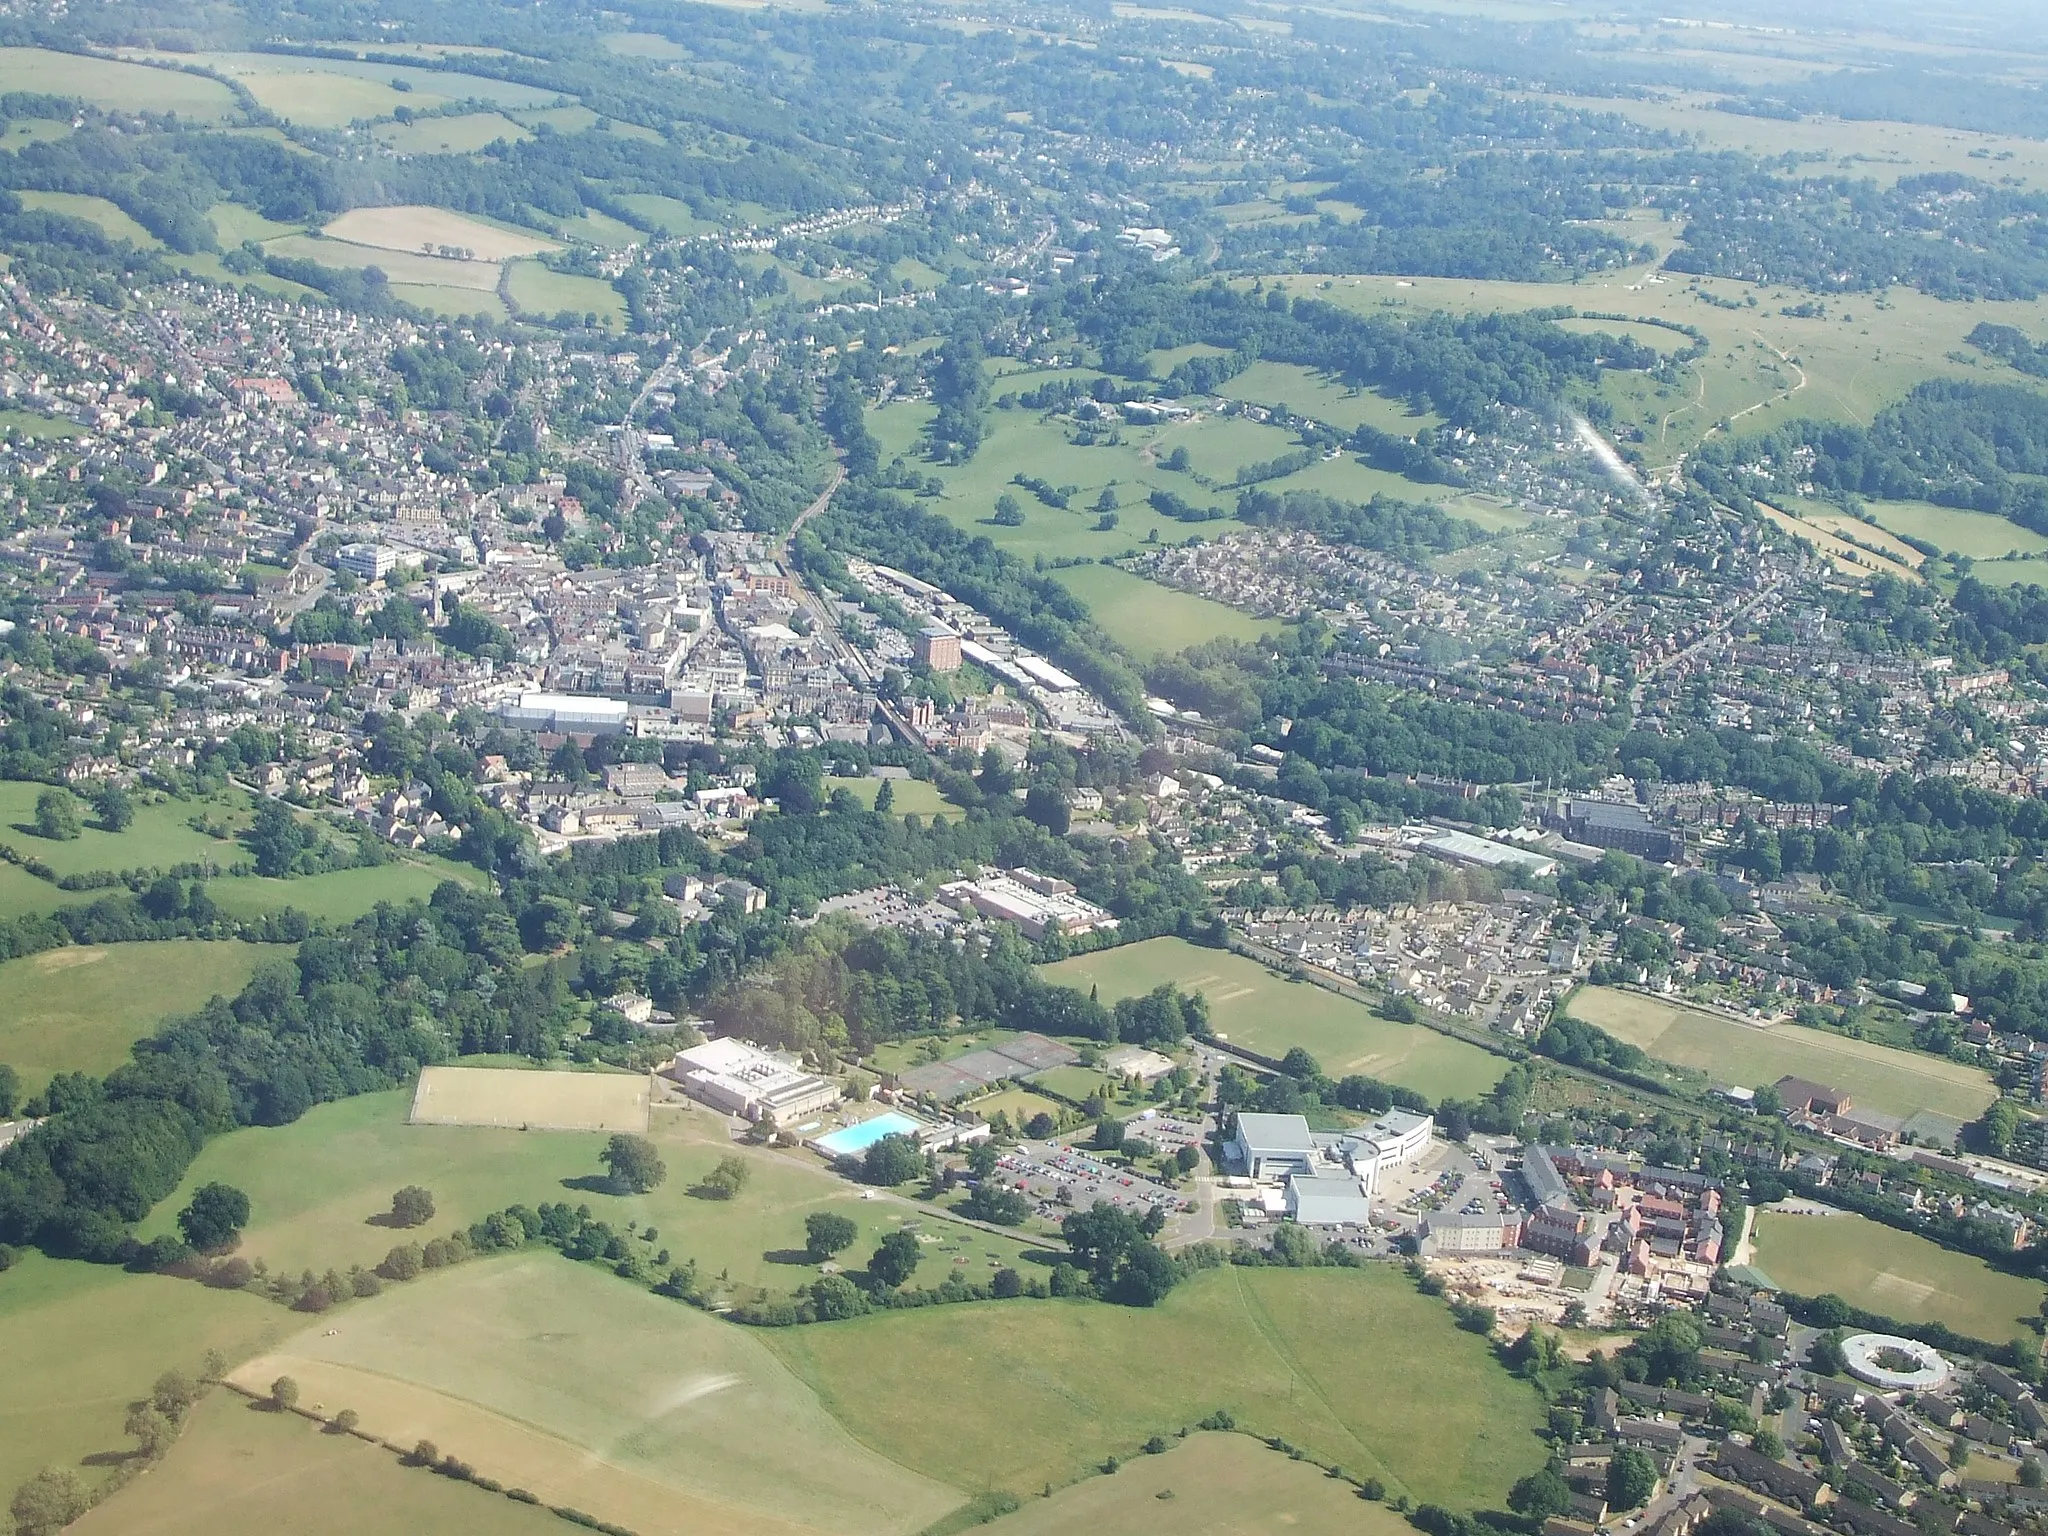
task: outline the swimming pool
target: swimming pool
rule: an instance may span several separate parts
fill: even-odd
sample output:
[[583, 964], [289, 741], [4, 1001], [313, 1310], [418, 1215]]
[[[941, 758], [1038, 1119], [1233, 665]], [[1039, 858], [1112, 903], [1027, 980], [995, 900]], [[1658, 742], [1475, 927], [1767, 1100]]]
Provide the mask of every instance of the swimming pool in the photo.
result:
[[889, 1135], [912, 1135], [924, 1128], [922, 1122], [905, 1115], [891, 1111], [815, 1139], [812, 1144], [827, 1155], [835, 1158], [857, 1155]]

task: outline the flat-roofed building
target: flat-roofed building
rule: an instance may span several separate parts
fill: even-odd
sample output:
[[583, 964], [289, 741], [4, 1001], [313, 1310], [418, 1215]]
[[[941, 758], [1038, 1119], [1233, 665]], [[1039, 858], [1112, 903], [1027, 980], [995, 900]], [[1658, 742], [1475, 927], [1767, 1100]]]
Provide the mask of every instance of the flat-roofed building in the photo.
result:
[[941, 625], [930, 625], [921, 630], [914, 644], [916, 659], [933, 672], [946, 673], [958, 671], [962, 664], [962, 649], [960, 635]]
[[755, 1122], [771, 1117], [781, 1124], [827, 1110], [841, 1100], [838, 1082], [809, 1073], [781, 1057], [743, 1040], [723, 1038], [681, 1051], [661, 1070], [693, 1097], [723, 1111]]
[[1311, 1173], [1318, 1147], [1303, 1115], [1239, 1112], [1229, 1145], [1239, 1166], [1252, 1178], [1277, 1178], [1298, 1173]]

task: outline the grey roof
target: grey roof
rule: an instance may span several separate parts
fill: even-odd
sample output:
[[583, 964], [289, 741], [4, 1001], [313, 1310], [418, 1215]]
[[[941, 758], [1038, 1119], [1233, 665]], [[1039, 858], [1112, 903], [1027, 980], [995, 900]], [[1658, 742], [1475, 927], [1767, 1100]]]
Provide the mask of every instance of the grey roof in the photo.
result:
[[1240, 1112], [1237, 1117], [1237, 1138], [1248, 1147], [1263, 1153], [1296, 1153], [1305, 1157], [1315, 1152], [1316, 1144], [1305, 1118], [1299, 1115], [1255, 1113]]
[[1370, 1203], [1355, 1177], [1318, 1177], [1297, 1174], [1288, 1181], [1290, 1214], [1303, 1225], [1362, 1224], [1369, 1220]]

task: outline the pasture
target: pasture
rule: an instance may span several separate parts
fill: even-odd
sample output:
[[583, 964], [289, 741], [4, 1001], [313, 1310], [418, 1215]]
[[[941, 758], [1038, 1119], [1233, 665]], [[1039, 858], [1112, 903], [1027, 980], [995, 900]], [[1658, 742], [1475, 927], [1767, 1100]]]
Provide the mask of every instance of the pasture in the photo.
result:
[[471, 154], [499, 141], [514, 143], [533, 137], [529, 129], [497, 112], [482, 112], [457, 115], [419, 118], [409, 124], [396, 122], [379, 125], [374, 137], [397, 154]]
[[908, 1536], [963, 1501], [947, 1482], [894, 1467], [850, 1436], [750, 1332], [548, 1252], [477, 1261], [397, 1288], [342, 1315], [335, 1327], [319, 1321], [234, 1374], [234, 1380], [261, 1392], [280, 1373], [297, 1378], [306, 1404], [355, 1408], [365, 1430], [400, 1445], [424, 1438], [506, 1483], [637, 1529], [686, 1529], [703, 1532]]
[[25, 1091], [38, 1092], [56, 1072], [82, 1071], [101, 1076], [128, 1061], [130, 1046], [169, 1016], [194, 1011], [216, 994], [233, 998], [263, 961], [289, 958], [289, 948], [230, 941], [176, 940], [58, 948], [0, 963], [0, 1059], [20, 1072]]
[[322, 232], [330, 239], [393, 252], [416, 253], [454, 249], [468, 253], [462, 259], [486, 264], [558, 249], [560, 245], [540, 235], [486, 222], [437, 207], [416, 204], [353, 208], [327, 224]]
[[223, 247], [238, 245], [245, 241], [261, 242], [295, 232], [300, 226], [269, 219], [253, 209], [231, 202], [220, 202], [209, 208], [209, 219]]
[[245, 918], [290, 907], [316, 918], [345, 923], [361, 916], [381, 902], [402, 903], [416, 899], [425, 900], [445, 880], [477, 885], [482, 875], [472, 867], [417, 856], [389, 864], [354, 868], [286, 879], [273, 879], [254, 875], [238, 876], [209, 881], [207, 891], [224, 913]]
[[720, 226], [716, 221], [701, 217], [685, 202], [660, 194], [618, 194], [617, 201], [626, 208], [651, 231], [681, 238], [717, 232]]
[[[136, 796], [132, 823], [120, 833], [101, 829], [89, 801], [74, 800], [82, 829], [78, 838], [58, 841], [43, 838], [34, 832], [35, 801], [46, 786], [20, 781], [0, 781], [0, 840], [47, 865], [60, 876], [137, 868], [164, 869], [183, 863], [229, 864], [246, 857], [240, 845], [230, 839], [217, 839], [190, 825], [195, 816], [237, 831], [248, 823], [247, 798], [238, 791], [228, 791], [228, 799], [192, 800]], [[56, 899], [71, 895], [46, 885]]]
[[564, 1526], [554, 1514], [421, 1470], [405, 1468], [391, 1451], [356, 1436], [331, 1433], [298, 1415], [270, 1412], [230, 1390], [217, 1390], [194, 1409], [174, 1450], [165, 1461], [70, 1528], [78, 1533], [129, 1536], [213, 1536], [232, 1531], [291, 1531], [296, 1536], [405, 1536], [426, 1530], [456, 1536], [558, 1536]]
[[1120, 1536], [1280, 1536], [1405, 1536], [1413, 1527], [1383, 1504], [1360, 1501], [1353, 1485], [1273, 1450], [1249, 1435], [1197, 1432], [1159, 1456], [1140, 1456], [1126, 1461], [1116, 1474], [1091, 1478], [1058, 1491], [1049, 1499], [1028, 1499], [1021, 1509], [988, 1525], [989, 1536], [1064, 1536], [1075, 1531], [1115, 1531]]
[[132, 1274], [113, 1266], [56, 1261], [28, 1252], [0, 1280], [0, 1360], [7, 1362], [0, 1394], [0, 1487], [10, 1491], [44, 1465], [71, 1466], [92, 1481], [103, 1463], [83, 1459], [133, 1448], [122, 1428], [127, 1409], [166, 1369], [196, 1371], [206, 1350], [215, 1349], [234, 1362], [268, 1347], [294, 1328], [291, 1316], [270, 1302], [162, 1276]]
[[557, 224], [557, 231], [564, 240], [585, 243], [607, 249], [621, 249], [644, 242], [644, 232], [631, 225], [594, 210], [587, 210], [577, 218], [560, 220]]
[[203, 121], [218, 121], [236, 116], [240, 110], [231, 92], [219, 81], [178, 70], [31, 47], [0, 48], [0, 92], [28, 92], [73, 97], [100, 108], [121, 111], [171, 112]]
[[1907, 1322], [1940, 1322], [1964, 1334], [1996, 1342], [2012, 1338], [2038, 1316], [2045, 1289], [2039, 1282], [1997, 1271], [1975, 1257], [1946, 1250], [1933, 1242], [1847, 1212], [1812, 1217], [1765, 1209], [1756, 1212], [1755, 1264], [1781, 1286], [1802, 1295], [1835, 1294], [1859, 1307]]
[[[1110, 1453], [1129, 1459], [1149, 1436], [1176, 1431], [1223, 1407], [1250, 1433], [1280, 1435], [1357, 1476], [1379, 1475], [1393, 1492], [1458, 1507], [1499, 1507], [1509, 1485], [1543, 1461], [1538, 1396], [1497, 1364], [1483, 1340], [1455, 1328], [1443, 1303], [1421, 1296], [1397, 1270], [1250, 1270], [1226, 1267], [1192, 1276], [1152, 1310], [1054, 1300], [964, 1305], [876, 1315], [829, 1326], [774, 1331], [763, 1338], [863, 1442], [907, 1467], [969, 1487], [993, 1486], [1023, 1493], [1075, 1480]], [[934, 1360], [946, 1361], [942, 1387], [934, 1389]]]
[[625, 300], [610, 282], [597, 278], [555, 271], [536, 261], [514, 261], [507, 271], [506, 290], [515, 306], [521, 311], [550, 316], [566, 311], [578, 314], [595, 313], [604, 325], [622, 326], [626, 318]]
[[1993, 513], [1936, 506], [1930, 503], [1870, 501], [1864, 506], [1881, 528], [1930, 543], [1946, 551], [1981, 561], [1992, 561], [2013, 553], [2030, 556], [2048, 552], [2048, 538]]
[[496, 292], [467, 287], [432, 284], [392, 282], [389, 288], [394, 298], [435, 315], [453, 319], [479, 314], [495, 321], [510, 319], [510, 311]]
[[24, 207], [81, 220], [95, 226], [112, 239], [124, 241], [140, 250], [159, 249], [161, 242], [122, 208], [108, 199], [92, 195], [28, 190], [16, 193]]
[[1104, 1001], [1141, 994], [1166, 982], [1205, 994], [1214, 1030], [1232, 1043], [1278, 1058], [1297, 1045], [1311, 1053], [1329, 1077], [1364, 1074], [1417, 1090], [1432, 1099], [1477, 1096], [1492, 1088], [1505, 1070], [1505, 1062], [1478, 1048], [1423, 1027], [1381, 1020], [1363, 1005], [1306, 982], [1291, 983], [1252, 960], [1230, 952], [1199, 947], [1178, 938], [1157, 938], [1060, 961], [1043, 969], [1047, 980], [1084, 990], [1095, 985]]
[[1405, 435], [1440, 422], [1433, 414], [1412, 415], [1404, 404], [1375, 393], [1354, 388], [1298, 365], [1260, 360], [1218, 388], [1218, 395], [1270, 407], [1281, 406], [1349, 431], [1368, 424], [1385, 431]]
[[1583, 987], [1571, 996], [1568, 1012], [1664, 1062], [1707, 1072], [1720, 1084], [1758, 1087], [1790, 1074], [1850, 1092], [1856, 1106], [1904, 1118], [1924, 1109], [1962, 1120], [1974, 1119], [1998, 1096], [1989, 1076], [1980, 1069], [1939, 1058], [1792, 1024], [1751, 1026], [1676, 1003], [1604, 987]]
[[1056, 569], [1053, 577], [1084, 603], [1111, 637], [1142, 661], [1216, 638], [1251, 640], [1275, 627], [1212, 599], [1177, 590], [1115, 566], [1092, 564]]
[[641, 1073], [583, 1072], [440, 1066], [428, 1066], [421, 1071], [408, 1119], [414, 1125], [644, 1133], [647, 1124], [649, 1080]]
[[320, 236], [292, 235], [268, 242], [265, 248], [271, 254], [337, 268], [380, 268], [393, 284], [445, 290], [466, 290], [477, 294], [476, 304], [495, 303], [500, 273], [499, 262], [440, 257], [399, 250], [388, 250]]

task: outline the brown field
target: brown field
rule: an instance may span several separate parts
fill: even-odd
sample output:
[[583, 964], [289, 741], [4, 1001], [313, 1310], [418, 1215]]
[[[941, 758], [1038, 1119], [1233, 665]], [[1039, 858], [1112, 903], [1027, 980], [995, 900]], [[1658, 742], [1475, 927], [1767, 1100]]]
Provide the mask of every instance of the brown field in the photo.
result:
[[492, 262], [560, 249], [559, 244], [540, 235], [508, 230], [432, 206], [399, 205], [351, 209], [325, 226], [324, 233], [331, 239], [398, 252], [422, 252], [424, 247], [450, 246], [469, 250], [471, 260]]
[[429, 1066], [422, 1071], [409, 1118], [414, 1125], [513, 1127], [525, 1129], [646, 1132], [648, 1119], [649, 1085], [646, 1077], [634, 1074]]

